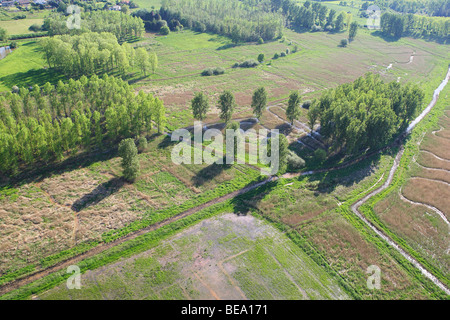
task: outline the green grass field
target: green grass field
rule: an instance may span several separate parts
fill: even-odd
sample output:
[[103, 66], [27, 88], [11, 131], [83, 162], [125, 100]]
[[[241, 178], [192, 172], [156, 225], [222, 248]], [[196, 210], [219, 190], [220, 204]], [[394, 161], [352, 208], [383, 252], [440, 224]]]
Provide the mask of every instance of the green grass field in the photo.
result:
[[30, 31], [29, 28], [31, 25], [36, 24], [40, 27], [43, 23], [43, 19], [30, 19], [26, 18], [28, 19], [11, 20], [7, 21], [0, 21], [0, 27], [6, 30], [9, 35], [24, 34], [33, 33], [33, 31]]
[[159, 9], [161, 5], [161, 0], [136, 0], [133, 2], [139, 6], [140, 7], [136, 10], [143, 9], [148, 9], [150, 10], [153, 6], [155, 9]]
[[17, 41], [19, 47], [0, 61], [0, 91], [10, 91], [13, 85], [24, 86], [31, 86], [34, 84], [42, 85], [47, 82], [56, 83], [59, 79], [63, 79], [63, 76], [52, 70], [46, 69], [47, 65], [39, 46], [39, 40], [26, 40], [21, 41]]

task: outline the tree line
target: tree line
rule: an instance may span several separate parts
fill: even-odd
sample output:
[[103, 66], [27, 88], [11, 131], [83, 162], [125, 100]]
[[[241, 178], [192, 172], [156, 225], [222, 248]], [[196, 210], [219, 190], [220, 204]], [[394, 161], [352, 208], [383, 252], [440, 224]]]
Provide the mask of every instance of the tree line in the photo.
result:
[[63, 73], [69, 78], [84, 75], [88, 76], [100, 72], [108, 72], [117, 68], [122, 75], [132, 67], [137, 66], [143, 73], [145, 77], [148, 72], [155, 72], [158, 64], [158, 60], [155, 52], [149, 53], [142, 47], [135, 49], [127, 43], [119, 44], [115, 35], [111, 33], [104, 32], [100, 33], [91, 32], [87, 32], [79, 35], [65, 35], [49, 37], [41, 40], [41, 45], [43, 49], [45, 58], [49, 66]]
[[431, 16], [446, 17], [450, 17], [450, 0], [376, 0], [375, 3], [377, 5], [382, 9], [389, 8], [397, 12], [405, 14], [411, 13], [414, 14], [419, 14]]
[[305, 29], [315, 31], [334, 31], [338, 32], [344, 29], [345, 25], [350, 25], [351, 19], [351, 15], [348, 15], [344, 12], [337, 13], [334, 9], [328, 9], [328, 7], [318, 2], [307, 1], [300, 5], [297, 1], [291, 0], [271, 0], [272, 10], [280, 12], [286, 17], [287, 26], [295, 30]]
[[130, 37], [140, 37], [144, 32], [144, 24], [141, 18], [129, 15], [122, 12], [112, 11], [93, 11], [91, 12], [81, 12], [81, 18], [80, 29], [74, 28], [70, 30], [67, 26], [67, 16], [59, 13], [53, 13], [44, 19], [43, 30], [47, 30], [50, 36], [70, 34], [70, 35], [79, 34], [90, 31], [100, 33], [105, 32], [109, 32], [115, 35], [121, 42]]
[[105, 74], [101, 79], [95, 75], [90, 78], [83, 76], [78, 80], [71, 79], [66, 83], [59, 81], [56, 87], [47, 82], [42, 88], [36, 85], [31, 89], [21, 88], [15, 92], [9, 92], [0, 96], [0, 173], [5, 174], [15, 174], [24, 166], [29, 166], [41, 161], [47, 163], [57, 160], [61, 160], [67, 155], [73, 155], [80, 151], [88, 151], [92, 149], [102, 149], [115, 146], [120, 139], [138, 137], [152, 131], [155, 125], [158, 132], [162, 132], [166, 122], [164, 105], [161, 100], [141, 91], [136, 95], [128, 83], [118, 78], [110, 77]]
[[378, 148], [386, 145], [391, 138], [405, 128], [414, 117], [422, 105], [424, 97], [423, 90], [416, 84], [409, 83], [405, 85], [396, 82], [384, 83], [378, 75], [368, 73], [364, 77], [360, 77], [352, 83], [344, 84], [334, 89], [329, 90], [323, 93], [320, 99], [314, 101], [309, 109], [308, 116], [312, 128], [318, 119], [320, 123], [320, 134], [331, 143], [331, 149], [335, 151], [343, 151], [348, 154], [356, 153], [367, 148]]
[[240, 42], [257, 41], [260, 37], [265, 41], [274, 39], [282, 35], [283, 18], [280, 13], [270, 11], [270, 0], [264, 0], [257, 1], [245, 0], [241, 1], [237, 0], [220, 1], [222, 0], [163, 0], [161, 9], [159, 11], [160, 18], [166, 21], [170, 25], [178, 22], [183, 26], [199, 32], [209, 32], [230, 37], [235, 42]]
[[410, 14], [405, 15], [392, 13], [385, 13], [381, 17], [380, 24], [381, 31], [388, 36], [393, 36], [397, 38], [408, 35], [415, 37], [435, 37], [444, 39], [448, 42], [450, 31], [450, 18], [429, 17]]

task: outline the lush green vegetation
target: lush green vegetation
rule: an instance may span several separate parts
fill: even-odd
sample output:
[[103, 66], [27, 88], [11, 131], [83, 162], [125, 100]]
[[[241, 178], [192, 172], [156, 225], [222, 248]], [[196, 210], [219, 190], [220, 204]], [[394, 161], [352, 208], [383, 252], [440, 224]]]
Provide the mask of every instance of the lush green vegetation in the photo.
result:
[[80, 29], [76, 28], [69, 29], [67, 25], [67, 17], [61, 14], [55, 14], [51, 15], [44, 20], [43, 29], [48, 31], [50, 36], [57, 35], [71, 34], [72, 35], [90, 31], [99, 33], [106, 32], [113, 33], [121, 42], [131, 37], [140, 37], [144, 30], [144, 23], [140, 18], [131, 16], [121, 12], [109, 11], [94, 11], [81, 14]]
[[450, 18], [441, 18], [420, 16], [412, 14], [403, 15], [392, 13], [384, 13], [381, 17], [380, 26], [383, 33], [387, 36], [392, 36], [398, 38], [405, 36], [433, 38], [440, 39], [444, 41], [448, 41], [450, 30]]
[[80, 150], [89, 150], [93, 148], [106, 148], [115, 144], [119, 138], [136, 137], [151, 130], [155, 122], [160, 133], [165, 124], [165, 110], [161, 100], [143, 92], [136, 95], [127, 83], [117, 78], [105, 76], [101, 79], [94, 75], [90, 79], [83, 77], [79, 80], [71, 80], [66, 84], [60, 81], [56, 87], [48, 83], [41, 88], [37, 85], [33, 87], [31, 91], [27, 88], [19, 88], [18, 92], [6, 94], [0, 98], [0, 135], [1, 145], [0, 158], [2, 172], [12, 174], [17, 173], [22, 165], [28, 166], [39, 161], [47, 162], [62, 159], [66, 153], [75, 154]]
[[375, 4], [379, 5], [381, 9], [382, 8], [389, 8], [397, 12], [406, 14], [409, 13], [414, 13], [427, 15], [431, 16], [450, 17], [450, 0], [375, 0]]
[[[403, 86], [396, 82], [384, 83], [379, 76], [369, 73], [365, 77], [361, 77], [352, 83], [342, 85], [326, 92], [319, 99], [319, 113], [321, 128], [321, 134], [327, 139], [331, 139], [332, 150], [340, 150], [344, 149], [346, 153], [351, 154], [367, 148], [375, 149], [385, 145], [399, 130], [403, 130], [421, 108], [424, 96], [423, 91], [416, 85], [408, 84]], [[316, 113], [313, 107], [309, 112]]]
[[105, 72], [110, 72], [115, 68], [123, 75], [132, 66], [136, 66], [143, 71], [144, 76], [149, 71], [155, 71], [157, 64], [157, 58], [155, 53], [149, 54], [145, 49], [141, 48], [136, 50], [126, 43], [120, 45], [117, 41], [116, 37], [111, 33], [104, 32], [100, 33], [89, 32], [71, 36], [67, 35], [50, 37], [42, 40], [42, 45], [48, 65], [65, 74], [68, 78], [73, 77], [79, 77], [83, 75], [89, 76], [95, 73]]
[[173, 24], [177, 21], [183, 26], [199, 32], [209, 32], [230, 37], [236, 43], [242, 41], [257, 41], [260, 37], [264, 40], [272, 40], [281, 36], [282, 30], [282, 18], [280, 14], [270, 12], [269, 1], [259, 1], [255, 3], [249, 0], [242, 1], [234, 0], [229, 1], [209, 0], [196, 0], [192, 1], [184, 0], [164, 0], [162, 4], [159, 14], [163, 20], [167, 21], [169, 25]]

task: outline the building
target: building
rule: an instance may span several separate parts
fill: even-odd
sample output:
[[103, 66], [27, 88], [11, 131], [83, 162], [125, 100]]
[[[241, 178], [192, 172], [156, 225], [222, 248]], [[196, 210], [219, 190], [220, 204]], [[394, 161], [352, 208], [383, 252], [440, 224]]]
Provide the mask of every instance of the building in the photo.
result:
[[121, 6], [117, 5], [113, 5], [115, 6], [109, 7], [109, 10], [114, 11], [119, 11], [121, 10]]
[[14, 6], [14, 3], [17, 1], [3, 1], [1, 4], [2, 7], [7, 7]]

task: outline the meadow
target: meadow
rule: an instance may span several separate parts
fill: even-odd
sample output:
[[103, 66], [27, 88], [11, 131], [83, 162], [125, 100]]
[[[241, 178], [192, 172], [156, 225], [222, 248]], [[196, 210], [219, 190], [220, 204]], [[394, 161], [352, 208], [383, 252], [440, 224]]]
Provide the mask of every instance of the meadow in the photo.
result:
[[9, 20], [5, 21], [0, 21], [0, 27], [6, 30], [8, 34], [9, 35], [22, 34], [33, 33], [33, 31], [30, 31], [29, 28], [31, 25], [36, 24], [40, 27], [43, 23], [43, 19], [30, 19], [26, 18], [28, 19]]
[[300, 300], [308, 299], [349, 299], [348, 295], [339, 286], [336, 280], [331, 277], [298, 247], [279, 231], [268, 223], [250, 215], [239, 216], [229, 212], [202, 221], [191, 227], [159, 243], [156, 247], [134, 256], [86, 273], [82, 275], [82, 290], [68, 290], [64, 284], [37, 296], [37, 299], [136, 299], [294, 299]]
[[[358, 298], [369, 299], [442, 298], [441, 293], [347, 210], [350, 205], [384, 182], [393, 162], [395, 147], [344, 169], [307, 176], [287, 175], [254, 190], [205, 209], [209, 203], [260, 180], [258, 169], [249, 165], [218, 166], [174, 165], [170, 160], [171, 144], [167, 136], [150, 137], [148, 150], [138, 155], [142, 173], [133, 185], [121, 179], [120, 160], [114, 152], [105, 152], [48, 170], [0, 190], [0, 285], [49, 267], [108, 243], [108, 250], [82, 259], [83, 291], [69, 291], [61, 283], [67, 277], [62, 270], [48, 275], [3, 297], [51, 299], [195, 299], [212, 298], [287, 299]], [[286, 125], [286, 100], [291, 91], [300, 90], [302, 101], [318, 98], [323, 91], [354, 80], [367, 72], [379, 73], [385, 81], [418, 82], [425, 91], [427, 103], [446, 71], [450, 54], [447, 46], [423, 40], [404, 38], [397, 41], [386, 41], [375, 33], [360, 29], [356, 38], [345, 49], [338, 46], [347, 33], [304, 32], [300, 34], [286, 29], [281, 39], [263, 44], [250, 43], [234, 45], [227, 37], [184, 30], [164, 36], [149, 33], [133, 44], [158, 53], [159, 66], [155, 73], [145, 78], [134, 72], [126, 76], [134, 89], [152, 93], [164, 101], [168, 120], [167, 130], [191, 126], [193, 121], [189, 103], [195, 92], [202, 91], [208, 96], [211, 105], [205, 123], [220, 122], [216, 99], [223, 90], [232, 90], [237, 102], [234, 119], [253, 118], [250, 106], [253, 91], [262, 85], [267, 89], [270, 108], [264, 111], [260, 122], [254, 128], [276, 128], [289, 133], [290, 148], [306, 159], [308, 168], [319, 168], [333, 164], [334, 158], [327, 163], [314, 163], [312, 155], [315, 149], [323, 147], [321, 141], [307, 136], [307, 111], [303, 109], [294, 129]], [[426, 207], [411, 202], [422, 202], [443, 211], [448, 220], [448, 200], [442, 196], [448, 192], [448, 111], [425, 118], [428, 126], [406, 143], [409, 147], [420, 142], [415, 153], [407, 153], [401, 174], [391, 188], [369, 203], [363, 212], [384, 231], [400, 240], [403, 248], [421, 258], [433, 272], [448, 279], [448, 225]], [[37, 40], [21, 40], [17, 49], [0, 62], [0, 91], [9, 91], [13, 85], [28, 86], [66, 79], [47, 67]], [[375, 264], [382, 269], [382, 290], [368, 290], [366, 268]], [[233, 68], [233, 64], [256, 58], [262, 52], [266, 59], [256, 68]], [[117, 246], [113, 242], [151, 226], [155, 228]], [[201, 76], [202, 69], [224, 67], [224, 75]], [[438, 101], [438, 110], [442, 110], [448, 101], [448, 87]], [[141, 7], [160, 6], [160, 1], [136, 0]], [[358, 10], [340, 6], [334, 2], [324, 2], [341, 10]], [[192, 210], [187, 217], [176, 221], [178, 214]], [[288, 49], [286, 57], [272, 58]], [[303, 144], [293, 142], [301, 136]]]
[[222, 166], [194, 165], [174, 166], [170, 159], [171, 144], [165, 136], [156, 136], [150, 140], [147, 151], [138, 155], [141, 169], [139, 178], [132, 184], [126, 183], [121, 177], [120, 159], [113, 153], [109, 152], [96, 159], [86, 159], [85, 163], [62, 167], [60, 170], [44, 171], [13, 187], [2, 188], [0, 192], [0, 211], [2, 243], [0, 249], [1, 256], [0, 283], [16, 272], [30, 272], [26, 267], [32, 265], [37, 270], [54, 262], [71, 256], [76, 252], [122, 236], [135, 230], [164, 220], [186, 210], [244, 187], [258, 178], [260, 172], [246, 165]]

